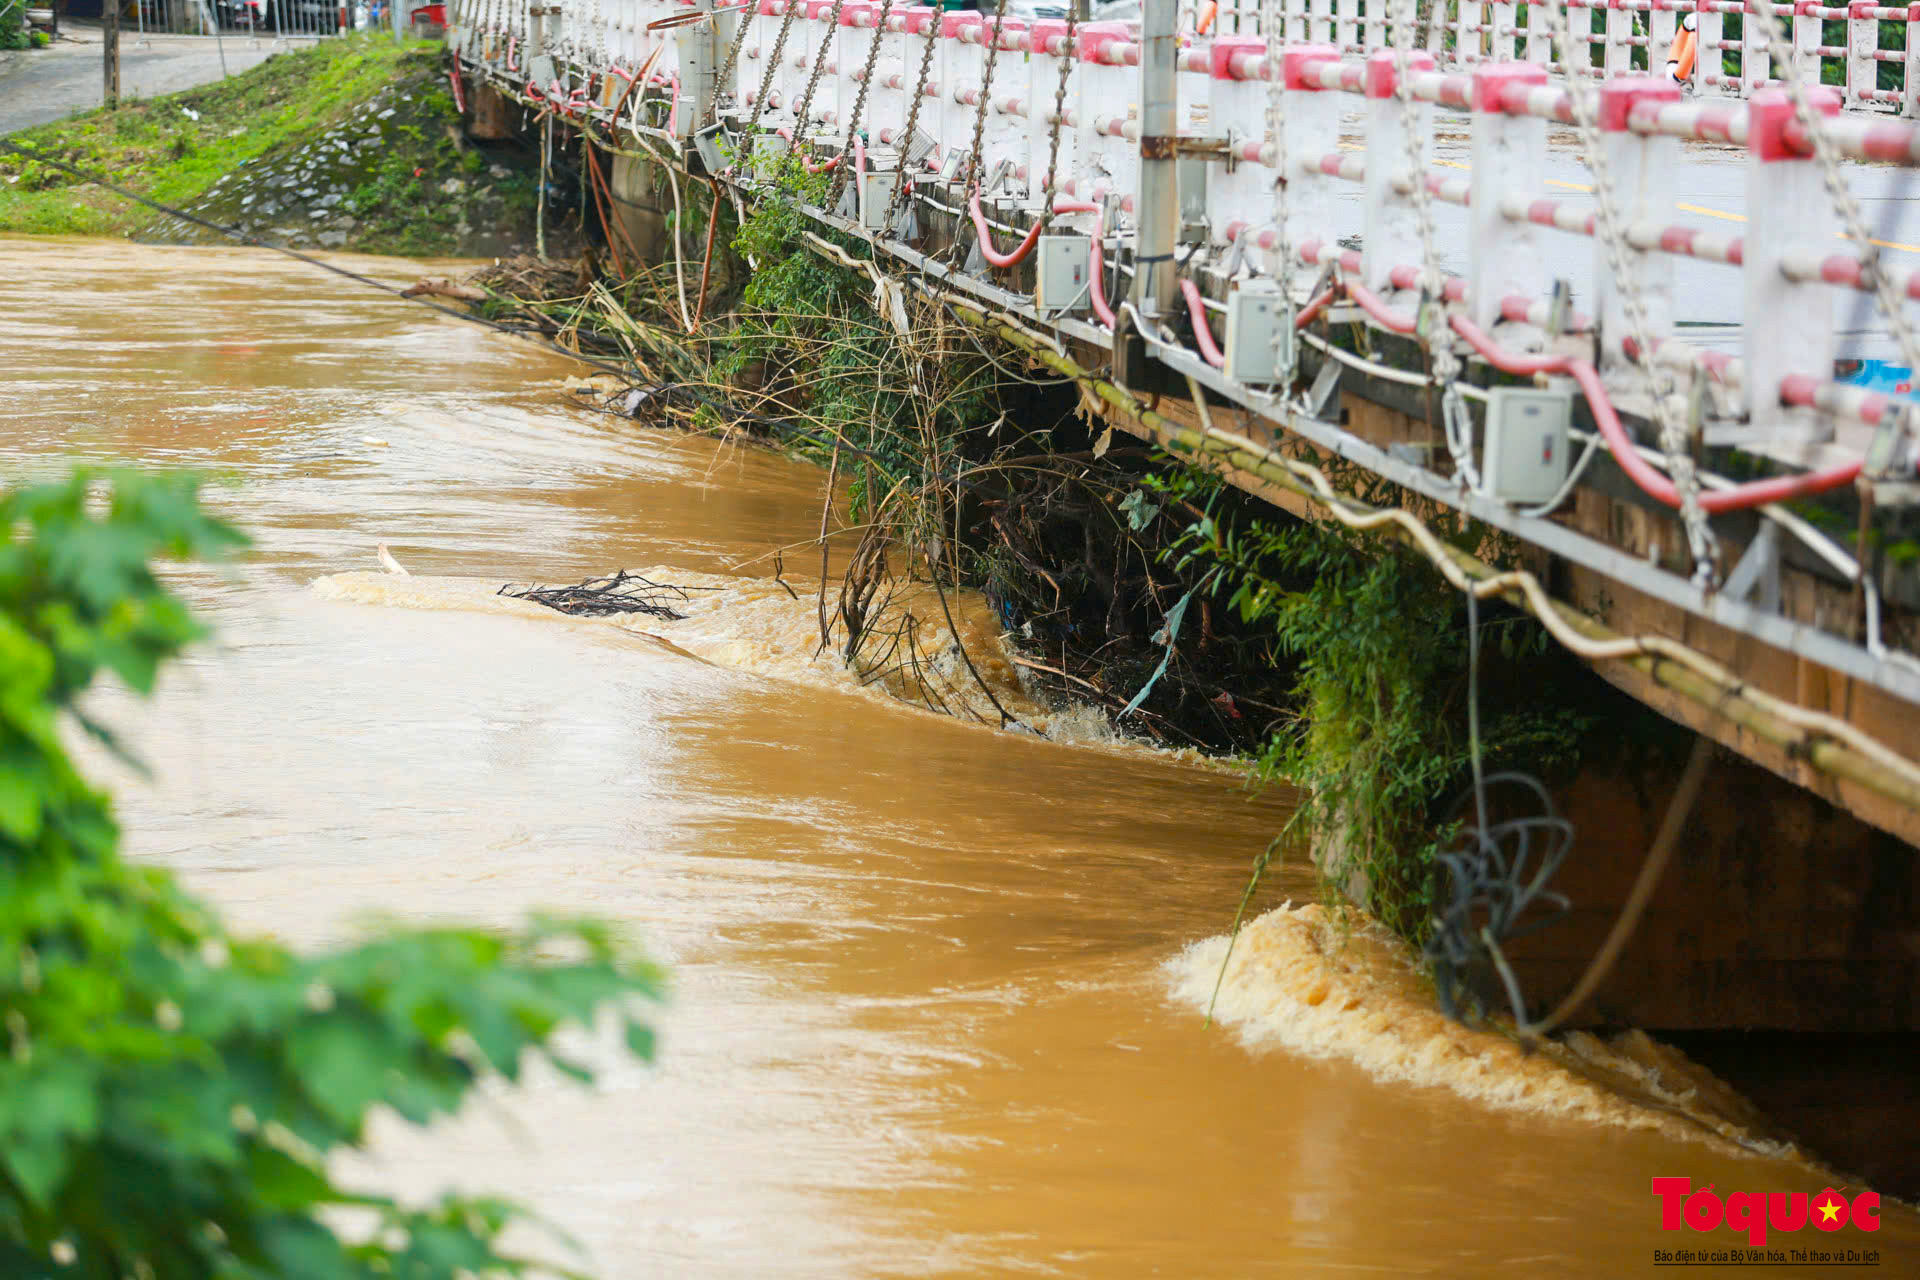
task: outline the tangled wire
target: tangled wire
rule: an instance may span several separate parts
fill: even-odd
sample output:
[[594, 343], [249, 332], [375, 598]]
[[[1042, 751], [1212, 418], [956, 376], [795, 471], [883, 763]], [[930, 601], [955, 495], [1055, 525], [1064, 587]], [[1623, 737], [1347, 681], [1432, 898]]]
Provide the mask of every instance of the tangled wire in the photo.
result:
[[[1570, 912], [1570, 900], [1547, 887], [1572, 846], [1574, 826], [1558, 814], [1545, 787], [1537, 779], [1516, 771], [1486, 776], [1455, 802], [1450, 823], [1471, 798], [1476, 802], [1482, 819], [1464, 830], [1456, 846], [1436, 859], [1445, 872], [1448, 886], [1425, 950], [1442, 1007], [1449, 1016], [1464, 1021], [1463, 1004], [1470, 999], [1484, 1014], [1494, 975], [1504, 990], [1517, 1025], [1528, 1025], [1525, 999], [1503, 953], [1505, 944], [1554, 924]], [[1515, 789], [1538, 806], [1535, 811], [1489, 824], [1484, 819], [1487, 792], [1500, 787]]]
[[[1463, 995], [1485, 1015], [1495, 975], [1506, 996], [1517, 1027], [1530, 1027], [1524, 996], [1505, 956], [1504, 945], [1564, 919], [1572, 907], [1566, 896], [1546, 888], [1572, 847], [1574, 826], [1557, 812], [1548, 791], [1538, 779], [1520, 772], [1483, 773], [1479, 728], [1479, 626], [1477, 597], [1468, 591], [1469, 655], [1468, 711], [1473, 783], [1454, 803], [1445, 820], [1451, 825], [1471, 799], [1475, 812], [1455, 847], [1437, 857], [1447, 876], [1447, 887], [1424, 951], [1445, 1013], [1463, 1022]], [[1495, 822], [1489, 821], [1489, 794], [1496, 787], [1516, 789], [1538, 808]]]
[[503, 585], [496, 594], [532, 601], [573, 616], [598, 617], [637, 613], [665, 620], [679, 620], [687, 616], [674, 610], [664, 600], [686, 601], [690, 598], [686, 588], [656, 583], [640, 575], [618, 570], [612, 577], [590, 578], [576, 585], [555, 587]]

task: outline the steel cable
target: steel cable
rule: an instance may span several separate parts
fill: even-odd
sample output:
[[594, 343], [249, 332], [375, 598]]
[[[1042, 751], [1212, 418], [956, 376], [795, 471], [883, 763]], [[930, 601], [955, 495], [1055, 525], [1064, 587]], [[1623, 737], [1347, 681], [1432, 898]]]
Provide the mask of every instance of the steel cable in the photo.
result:
[[167, 216], [209, 230], [246, 245], [270, 250], [434, 311], [538, 343], [546, 349], [607, 372], [627, 377], [630, 369], [558, 346], [536, 332], [451, 307], [420, 296], [407, 296], [402, 288], [283, 245], [156, 201], [118, 185], [106, 177], [55, 158], [40, 154], [0, 137], [0, 150], [46, 165]]

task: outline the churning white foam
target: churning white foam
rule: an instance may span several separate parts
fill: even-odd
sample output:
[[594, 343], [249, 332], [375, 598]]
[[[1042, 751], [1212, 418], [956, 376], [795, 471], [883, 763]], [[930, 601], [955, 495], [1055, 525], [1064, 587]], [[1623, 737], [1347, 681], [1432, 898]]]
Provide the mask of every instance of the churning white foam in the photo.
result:
[[1212, 1013], [1252, 1051], [1279, 1049], [1318, 1058], [1348, 1061], [1379, 1081], [1443, 1089], [1493, 1109], [1563, 1117], [1689, 1137], [1716, 1136], [1748, 1149], [1774, 1155], [1797, 1154], [1769, 1135], [1756, 1111], [1732, 1090], [1674, 1050], [1636, 1031], [1608, 1040], [1581, 1032], [1532, 1050], [1497, 1031], [1464, 1027], [1439, 1011], [1425, 982], [1395, 945], [1365, 929], [1343, 930], [1321, 906], [1287, 904], [1248, 923], [1231, 949], [1224, 935], [1192, 944], [1164, 966], [1177, 1001]]
[[[662, 598], [681, 618], [665, 619], [636, 614], [591, 618], [563, 614], [535, 602], [498, 594], [500, 584], [477, 579], [348, 572], [321, 578], [312, 587], [321, 598], [400, 608], [491, 612], [570, 625], [611, 627], [653, 639], [666, 647], [713, 664], [784, 680], [895, 699], [998, 727], [1002, 707], [1020, 723], [1057, 742], [1138, 749], [1141, 745], [1115, 729], [1105, 710], [1087, 704], [1057, 701], [1034, 687], [1009, 652], [1005, 635], [987, 602], [972, 593], [949, 593], [944, 607], [930, 586], [903, 584], [871, 625], [878, 638], [853, 665], [845, 661], [836, 646], [821, 647], [818, 581], [753, 579], [659, 567], [637, 571], [649, 580], [682, 588], [684, 597]], [[829, 585], [827, 608], [832, 609], [835, 589]]]

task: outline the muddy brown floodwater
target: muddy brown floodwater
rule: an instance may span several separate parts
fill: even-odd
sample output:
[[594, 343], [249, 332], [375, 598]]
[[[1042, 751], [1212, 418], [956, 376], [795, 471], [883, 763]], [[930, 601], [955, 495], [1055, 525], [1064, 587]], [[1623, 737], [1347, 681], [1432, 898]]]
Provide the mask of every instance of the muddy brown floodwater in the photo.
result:
[[[1828, 1175], [1732, 1126], [1733, 1140], [1431, 1016], [1416, 982], [1360, 937], [1343, 947], [1305, 912], [1269, 916], [1242, 945], [1212, 1028], [1200, 1017], [1247, 865], [1289, 813], [1285, 791], [1250, 792], [1236, 773], [1104, 738], [1088, 715], [1034, 712], [1053, 740], [992, 730], [894, 702], [811, 660], [811, 603], [791, 601], [755, 557], [807, 538], [818, 522], [822, 475], [781, 457], [643, 429], [568, 406], [563, 360], [268, 254], [0, 239], [0, 453], [9, 480], [83, 457], [202, 468], [231, 480], [212, 501], [259, 543], [241, 565], [175, 575], [218, 637], [173, 672], [153, 705], [102, 695], [156, 772], [152, 783], [116, 778], [133, 855], [175, 868], [241, 927], [324, 947], [376, 917], [510, 921], [542, 907], [624, 921], [673, 972], [657, 1066], [615, 1059], [595, 1092], [541, 1078], [423, 1136], [386, 1125], [349, 1176], [406, 1192], [492, 1188], [526, 1201], [575, 1239], [600, 1277], [971, 1275], [1627, 1275], [1650, 1267], [1655, 1249], [1730, 1248], [1731, 1234], [1662, 1233], [1650, 1178], [1683, 1175], [1720, 1191], [1820, 1190]], [[570, 581], [625, 565], [706, 587], [686, 623], [577, 621], [489, 595], [504, 580]], [[1888, 1275], [1920, 1273], [1920, 1223], [1890, 1204], [1879, 1232], [1774, 1234], [1768, 1245], [1876, 1250]], [[1304, 873], [1285, 870], [1273, 900], [1314, 898]], [[384, 540], [416, 578], [381, 576], [373, 548]], [[984, 654], [996, 645], [977, 609], [966, 627]]]

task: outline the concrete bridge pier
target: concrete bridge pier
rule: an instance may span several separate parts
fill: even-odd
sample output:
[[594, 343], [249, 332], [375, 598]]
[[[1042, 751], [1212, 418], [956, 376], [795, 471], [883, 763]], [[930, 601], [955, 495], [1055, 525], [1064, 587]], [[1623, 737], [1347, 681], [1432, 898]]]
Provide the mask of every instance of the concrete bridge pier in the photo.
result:
[[[664, 265], [671, 261], [673, 246], [669, 217], [674, 213], [672, 196], [664, 170], [652, 161], [625, 155], [613, 155], [609, 187], [614, 198], [614, 216], [626, 241], [632, 244], [646, 265]], [[614, 228], [607, 228], [609, 235], [617, 234]]]

